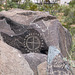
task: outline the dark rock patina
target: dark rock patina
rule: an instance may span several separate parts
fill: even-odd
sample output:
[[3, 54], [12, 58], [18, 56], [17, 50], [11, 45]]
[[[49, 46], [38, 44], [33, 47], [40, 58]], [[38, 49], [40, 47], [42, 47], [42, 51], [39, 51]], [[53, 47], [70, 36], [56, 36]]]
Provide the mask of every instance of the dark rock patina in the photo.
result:
[[11, 9], [13, 10], [5, 11], [0, 12], [0, 32], [2, 36], [4, 41], [10, 45], [21, 50], [22, 53], [37, 52], [45, 53], [46, 54], [48, 50], [48, 47], [51, 46], [55, 46], [59, 49], [60, 49], [63, 55], [66, 56], [67, 56], [67, 55], [66, 51], [69, 50], [70, 50], [71, 42], [71, 38], [70, 34], [67, 29], [64, 28], [56, 18], [57, 17], [52, 16], [49, 14], [45, 12], [35, 11], [26, 10], [18, 9]]

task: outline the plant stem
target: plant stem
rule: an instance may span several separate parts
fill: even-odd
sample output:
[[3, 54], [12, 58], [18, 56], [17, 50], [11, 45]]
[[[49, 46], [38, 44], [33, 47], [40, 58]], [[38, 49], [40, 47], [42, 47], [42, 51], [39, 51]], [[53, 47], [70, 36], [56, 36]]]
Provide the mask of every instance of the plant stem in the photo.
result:
[[5, 10], [7, 10], [7, 0], [6, 1], [6, 5]]

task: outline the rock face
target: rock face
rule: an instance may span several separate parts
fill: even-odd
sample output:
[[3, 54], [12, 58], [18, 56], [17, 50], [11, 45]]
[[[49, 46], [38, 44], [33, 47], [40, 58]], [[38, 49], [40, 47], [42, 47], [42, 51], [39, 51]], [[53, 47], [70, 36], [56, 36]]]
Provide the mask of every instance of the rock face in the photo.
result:
[[16, 49], [11, 47], [5, 43], [1, 41], [0, 42], [0, 75], [34, 75], [34, 74], [30, 67], [28, 63], [21, 54], [21, 53], [16, 50]]
[[[0, 17], [1, 21], [0, 19], [0, 31], [2, 35], [5, 42], [14, 47], [19, 49], [19, 51], [20, 49], [22, 53], [37, 52], [45, 53], [46, 54], [48, 50], [48, 47], [51, 46], [55, 46], [59, 49], [60, 49], [63, 55], [66, 56], [67, 56], [67, 51], [71, 50], [70, 49], [71, 43], [71, 38], [70, 34], [66, 28], [64, 28], [56, 18], [57, 17], [52, 16], [49, 14], [45, 12], [35, 11], [26, 10], [18, 9], [11, 9], [13, 10], [5, 11], [0, 12]], [[4, 26], [1, 25], [5, 25], [5, 26], [5, 28], [1, 28], [2, 27], [4, 27]], [[32, 39], [37, 39], [36, 43], [35, 40]], [[30, 41], [32, 45], [29, 45]], [[31, 39], [32, 41], [29, 40]], [[37, 46], [36, 44], [37, 41]]]
[[[48, 52], [48, 60], [47, 61], [42, 63], [37, 67], [38, 71], [38, 75], [73, 75], [73, 73], [67, 61], [64, 61], [63, 57], [59, 50], [55, 47], [54, 46], [50, 46]], [[45, 66], [44, 67], [44, 65], [45, 65]]]
[[67, 66], [69, 66], [67, 62], [65, 62], [62, 58], [60, 53], [59, 55], [58, 55], [55, 57], [50, 65], [48, 65], [47, 61], [44, 62], [39, 65], [38, 65], [37, 69], [38, 71], [38, 75], [74, 75], [73, 72], [72, 72], [70, 67]]
[[48, 66], [48, 73], [47, 71], [48, 74], [46, 75], [73, 75], [70, 67], [68, 63], [69, 62], [64, 61], [62, 55], [60, 54], [58, 54], [53, 60], [51, 64], [49, 65]]
[[34, 72], [34, 75], [38, 75], [37, 72], [38, 74], [37, 70], [37, 66], [41, 63], [47, 60], [47, 55], [43, 54], [35, 53], [31, 53], [27, 54], [24, 54], [25, 59], [26, 59], [29, 64], [31, 68]]
[[[46, 61], [44, 62], [39, 65], [38, 65], [37, 69], [38, 71], [38, 75], [73, 75], [75, 74], [71, 72], [71, 68], [70, 70], [65, 69], [67, 68], [61, 68], [66, 65], [64, 64], [61, 66], [58, 65], [60, 69], [55, 68], [55, 64], [54, 66], [55, 63], [52, 64], [54, 65], [51, 64], [48, 69], [47, 65], [47, 61]], [[63, 64], [61, 63], [59, 62], [59, 64]], [[54, 62], [55, 62], [55, 61], [54, 60]], [[49, 70], [49, 68], [50, 68], [50, 69]], [[48, 71], [48, 72], [47, 73], [47, 71]]]

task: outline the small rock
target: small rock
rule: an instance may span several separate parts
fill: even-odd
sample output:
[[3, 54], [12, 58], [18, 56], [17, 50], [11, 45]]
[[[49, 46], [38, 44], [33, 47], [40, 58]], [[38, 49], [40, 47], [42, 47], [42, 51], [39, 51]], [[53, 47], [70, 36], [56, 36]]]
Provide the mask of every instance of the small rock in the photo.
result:
[[47, 75], [47, 61], [44, 62], [39, 65], [38, 65], [37, 69], [38, 71], [38, 75]]
[[41, 63], [47, 60], [47, 55], [43, 54], [35, 53], [30, 53], [28, 54], [24, 54], [24, 56], [27, 61], [34, 72], [34, 75], [37, 75], [37, 66]]

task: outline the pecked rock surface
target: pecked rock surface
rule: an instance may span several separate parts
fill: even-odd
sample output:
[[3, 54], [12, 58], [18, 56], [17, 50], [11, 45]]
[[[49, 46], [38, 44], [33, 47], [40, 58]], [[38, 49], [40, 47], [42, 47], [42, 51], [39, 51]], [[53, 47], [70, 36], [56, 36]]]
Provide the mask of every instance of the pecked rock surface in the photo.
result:
[[15, 48], [11, 47], [5, 43], [1, 41], [0, 42], [0, 75], [34, 75], [34, 74], [30, 67], [28, 63], [24, 58], [21, 53], [16, 50]]
[[[50, 46], [54, 46], [58, 48], [60, 51], [61, 49], [62, 54], [65, 56], [67, 56], [67, 51], [69, 51], [71, 46], [71, 36], [68, 30], [62, 26], [58, 20], [57, 21], [56, 17], [53, 16], [48, 13], [44, 12], [36, 11], [25, 10], [19, 9], [11, 9], [13, 10], [5, 11], [0, 12], [0, 32], [3, 33], [4, 33], [12, 37], [13, 36], [17, 36], [21, 34], [25, 35], [24, 33], [29, 29], [33, 29], [31, 30], [35, 29], [40, 35], [38, 36], [42, 37], [42, 38], [45, 42], [46, 46], [45, 44], [44, 47], [41, 49], [47, 48], [44, 50], [48, 51], [48, 47]], [[23, 48], [17, 48], [21, 50], [23, 49], [23, 52], [29, 49], [24, 48], [24, 46], [22, 45], [21, 47]], [[17, 45], [13, 45], [14, 41], [12, 41], [11, 44], [11, 46], [15, 47]], [[10, 46], [10, 43], [11, 42], [8, 42], [12, 40], [7, 41], [7, 39], [4, 40], [8, 43], [9, 43]], [[39, 50], [42, 48], [38, 49]], [[33, 49], [32, 51], [34, 52]], [[5, 25], [5, 29], [4, 27]], [[23, 42], [21, 43], [23, 44]], [[19, 45], [18, 47], [20, 47]], [[40, 47], [42, 47], [41, 45]], [[2, 27], [4, 28], [1, 28]]]
[[38, 74], [37, 67], [38, 65], [47, 60], [47, 55], [43, 54], [39, 53], [41, 54], [37, 53], [30, 53], [26, 54], [23, 54], [25, 58], [29, 64], [31, 68], [34, 72], [34, 75], [38, 75], [37, 72]]
[[73, 75], [73, 73], [69, 64], [68, 61], [65, 61], [64, 58], [60, 52], [56, 47], [52, 46], [50, 46], [48, 52], [48, 57], [47, 61], [44, 62], [39, 65], [38, 64], [37, 70], [38, 68], [38, 75]]
[[67, 61], [64, 61], [61, 55], [60, 54], [58, 55], [53, 59], [52, 63], [48, 65], [48, 62], [46, 61], [42, 63], [40, 65], [39, 64], [37, 68], [38, 72], [38, 75], [74, 75], [74, 74], [71, 69]]

